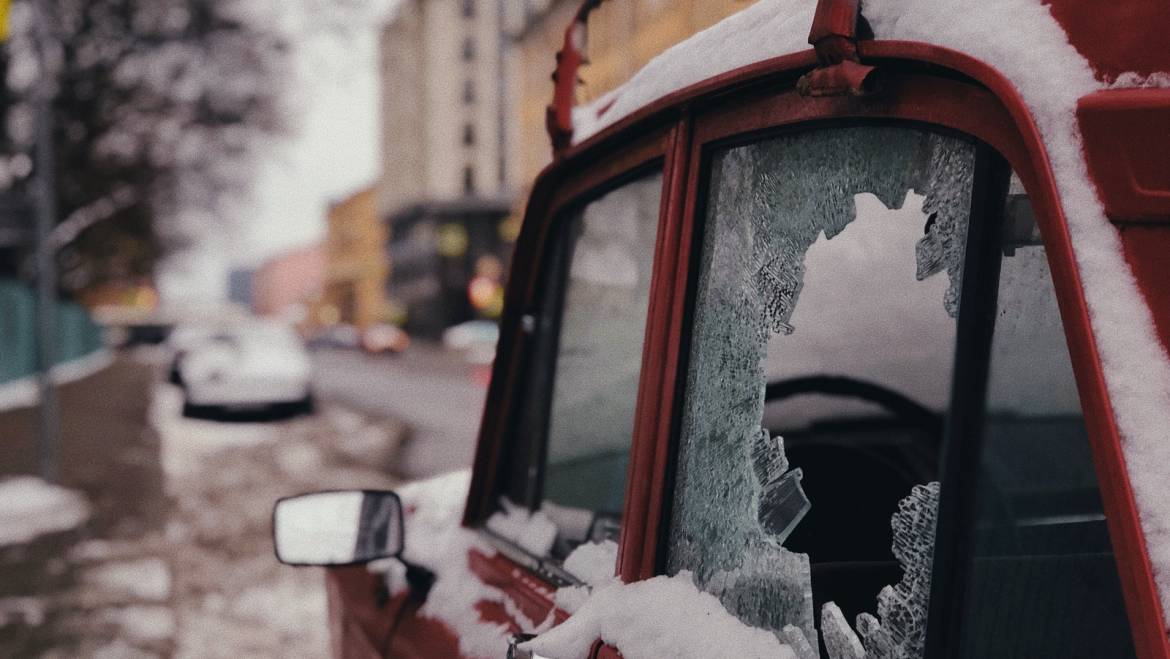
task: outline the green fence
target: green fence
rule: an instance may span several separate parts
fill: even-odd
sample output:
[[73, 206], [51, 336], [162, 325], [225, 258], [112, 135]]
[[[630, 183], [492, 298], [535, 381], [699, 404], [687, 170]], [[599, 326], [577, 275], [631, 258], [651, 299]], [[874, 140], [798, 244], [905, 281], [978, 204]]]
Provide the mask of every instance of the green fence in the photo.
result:
[[[36, 333], [35, 300], [32, 291], [26, 286], [13, 280], [0, 280], [0, 384], [31, 375], [35, 372], [36, 358]], [[91, 354], [102, 347], [102, 328], [93, 321], [82, 307], [72, 302], [62, 302], [57, 305], [56, 321], [57, 331], [56, 357], [58, 364]]]

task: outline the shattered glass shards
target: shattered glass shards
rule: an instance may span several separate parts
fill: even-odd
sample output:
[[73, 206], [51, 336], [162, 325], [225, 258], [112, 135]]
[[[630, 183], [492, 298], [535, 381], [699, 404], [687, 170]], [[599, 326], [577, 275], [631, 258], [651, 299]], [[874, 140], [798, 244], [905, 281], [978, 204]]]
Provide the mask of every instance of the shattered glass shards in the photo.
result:
[[944, 305], [951, 317], [957, 317], [966, 239], [969, 222], [975, 154], [972, 148], [937, 148], [932, 150], [928, 174], [920, 190], [926, 198], [922, 210], [929, 218], [923, 237], [917, 245], [917, 279], [922, 280], [945, 269], [950, 280], [950, 285], [945, 295]]
[[952, 282], [943, 304], [952, 315], [956, 314], [974, 168], [975, 146], [935, 134], [904, 129], [867, 127], [817, 131], [789, 136], [733, 149], [723, 155], [724, 171], [739, 173], [743, 178], [727, 189], [727, 207], [719, 210], [749, 221], [756, 235], [749, 242], [752, 266], [744, 271], [745, 283], [759, 290], [770, 331], [789, 334], [796, 330], [789, 322], [804, 282], [804, 254], [822, 233], [830, 240], [855, 219], [854, 195], [867, 192], [874, 194], [887, 208], [899, 208], [909, 188], [926, 197], [922, 211], [932, 218], [917, 251], [917, 275], [920, 280], [945, 270]]
[[758, 428], [757, 434], [752, 446], [752, 452], [751, 456], [756, 477], [761, 484], [773, 482], [781, 478], [788, 470], [789, 464], [784, 449], [783, 438], [778, 436], [773, 437], [766, 428]]
[[769, 292], [763, 301], [765, 315], [768, 320], [768, 327], [772, 333], [790, 334], [795, 330], [789, 321], [797, 299], [803, 285], [804, 268], [802, 263], [796, 264], [800, 267], [784, 267], [792, 262], [781, 257], [776, 257], [759, 266], [755, 271], [753, 283], [758, 290]]
[[877, 617], [864, 613], [857, 617], [857, 629], [864, 643], [869, 659], [916, 659], [922, 657], [924, 653], [940, 485], [937, 481], [928, 484], [915, 486], [907, 497], [900, 501], [898, 510], [893, 516], [891, 522], [893, 533], [892, 550], [903, 571], [903, 577], [899, 583], [883, 588], [878, 596]]
[[[928, 234], [931, 251], [921, 272], [948, 272], [952, 291], [958, 291], [974, 157], [973, 144], [915, 129], [867, 126], [805, 131], [728, 149], [714, 155], [696, 298], [687, 381], [687, 402], [683, 413], [667, 566], [668, 573], [691, 570], [699, 587], [718, 596], [744, 623], [779, 631], [794, 624], [815, 641], [809, 559], [780, 546], [805, 507], [797, 473], [789, 470], [781, 441], [762, 432], [767, 344], [773, 334], [807, 331], [791, 322], [804, 282], [806, 252], [822, 235], [829, 240], [841, 233], [857, 216], [855, 195], [872, 192], [887, 208], [900, 207], [909, 188], [926, 197], [923, 208], [936, 216]], [[892, 629], [901, 590], [891, 589], [890, 601], [878, 610], [884, 625]], [[950, 310], [958, 295], [948, 293], [948, 300], [938, 300]]]
[[719, 570], [702, 582], [702, 589], [719, 598], [729, 612], [747, 625], [777, 631], [791, 625], [797, 627], [815, 645], [816, 638], [811, 587], [811, 569], [807, 555], [795, 553], [769, 544], [757, 544], [745, 549], [741, 561], [733, 570]]
[[795, 469], [777, 480], [763, 485], [759, 507], [759, 520], [762, 528], [778, 543], [783, 543], [812, 507], [800, 484], [802, 473], [800, 469]]
[[761, 528], [775, 543], [782, 544], [809, 510], [811, 505], [800, 485], [802, 473], [799, 469], [789, 471], [782, 437], [772, 437], [766, 429], [761, 428], [752, 446], [752, 461], [756, 477], [760, 487], [758, 511]]
[[825, 647], [830, 659], [867, 659], [866, 650], [848, 623], [839, 607], [834, 602], [827, 602], [822, 606], [821, 621], [821, 626]]
[[819, 649], [814, 647], [802, 630], [794, 625], [786, 625], [781, 632], [781, 639], [795, 654], [798, 659], [820, 659]]

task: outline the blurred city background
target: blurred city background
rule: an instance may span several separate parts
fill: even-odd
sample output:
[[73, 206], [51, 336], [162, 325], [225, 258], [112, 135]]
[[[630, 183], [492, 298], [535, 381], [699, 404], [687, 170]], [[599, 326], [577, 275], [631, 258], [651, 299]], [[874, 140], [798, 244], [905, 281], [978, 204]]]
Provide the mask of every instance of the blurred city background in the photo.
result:
[[[385, 487], [469, 464], [492, 363], [510, 258], [519, 233], [527, 190], [552, 153], [544, 123], [556, 53], [581, 0], [0, 0], [0, 488], [0, 656], [107, 657], [326, 656], [325, 600], [319, 571], [282, 569], [272, 557], [269, 515], [276, 497], [323, 488]], [[591, 17], [589, 59], [577, 91], [582, 101], [610, 90], [667, 47], [751, 3], [745, 0], [622, 0], [605, 4]]]

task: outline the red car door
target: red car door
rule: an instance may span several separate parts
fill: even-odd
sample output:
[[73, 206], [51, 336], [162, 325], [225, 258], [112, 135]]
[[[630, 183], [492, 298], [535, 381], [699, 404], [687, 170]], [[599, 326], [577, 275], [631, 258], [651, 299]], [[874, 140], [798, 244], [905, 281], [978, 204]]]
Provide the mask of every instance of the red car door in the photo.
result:
[[[390, 597], [380, 577], [349, 568], [329, 571], [332, 623], [340, 657], [453, 657], [472, 653], [502, 656], [509, 634], [534, 631], [536, 625], [565, 618], [565, 611], [553, 612], [556, 588], [584, 583], [562, 565], [576, 546], [586, 541], [617, 543], [621, 525], [651, 283], [665, 179], [662, 172], [667, 144], [674, 138], [673, 126], [651, 132], [601, 161], [596, 168], [572, 173], [550, 171], [533, 195], [509, 285], [508, 302], [464, 522], [483, 548], [468, 551], [465, 577], [478, 582], [466, 588], [444, 588], [441, 580], [424, 601], [405, 592]], [[553, 532], [536, 545], [512, 530], [516, 519], [537, 520]], [[407, 505], [406, 556], [411, 555], [412, 533], [409, 501]], [[486, 645], [499, 641], [498, 652], [488, 652]], [[454, 600], [483, 594], [477, 602]], [[450, 614], [457, 607], [474, 615]], [[496, 638], [483, 628], [495, 624]]]

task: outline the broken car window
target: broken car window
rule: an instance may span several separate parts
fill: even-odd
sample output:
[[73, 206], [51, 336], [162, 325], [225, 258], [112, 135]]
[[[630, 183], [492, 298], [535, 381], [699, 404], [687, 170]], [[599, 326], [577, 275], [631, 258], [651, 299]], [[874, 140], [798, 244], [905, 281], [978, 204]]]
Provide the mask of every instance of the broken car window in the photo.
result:
[[[1021, 185], [1015, 180], [1003, 215], [969, 218], [974, 189], [990, 195], [995, 186], [974, 181], [977, 145], [964, 139], [903, 127], [871, 126], [805, 131], [715, 153], [712, 158], [667, 560], [668, 571], [693, 570], [696, 581], [743, 621], [790, 639], [798, 633], [832, 658], [909, 659], [924, 655], [932, 580], [937, 570], [957, 570], [962, 637], [948, 640], [948, 657], [1132, 656], [1133, 652], [1091, 454], [1046, 256]], [[939, 472], [945, 419], [953, 399], [976, 410], [975, 426], [946, 432], [949, 440], [977, 443], [979, 463], [950, 465], [975, 483], [975, 518], [947, 521], [973, 530], [962, 564], [935, 566], [939, 499], [950, 476]], [[997, 297], [994, 317], [963, 311], [963, 322], [994, 331], [970, 333], [971, 342], [990, 335], [990, 358], [971, 367], [972, 382], [953, 383], [955, 355], [979, 355], [987, 345], [956, 346], [968, 226], [978, 221], [1000, 239], [975, 256], [988, 274], [970, 287]]]
[[816, 613], [823, 602], [835, 601], [848, 620], [873, 609], [880, 589], [899, 580], [901, 570], [891, 550], [890, 518], [914, 487], [936, 481], [943, 413], [949, 401], [957, 312], [975, 152], [973, 143], [916, 129], [895, 127], [849, 127], [798, 133], [724, 150], [713, 157], [683, 416], [667, 571], [692, 570], [698, 583], [747, 623], [782, 633], [787, 624], [798, 627], [814, 647], [817, 643]]

